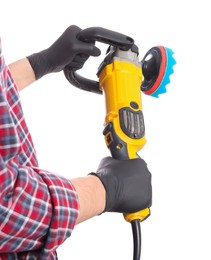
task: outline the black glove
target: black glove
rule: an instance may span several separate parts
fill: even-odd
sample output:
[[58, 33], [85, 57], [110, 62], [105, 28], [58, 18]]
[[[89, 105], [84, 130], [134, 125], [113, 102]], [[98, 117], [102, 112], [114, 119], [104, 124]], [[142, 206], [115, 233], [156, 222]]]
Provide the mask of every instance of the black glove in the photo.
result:
[[133, 213], [139, 211], [146, 208], [150, 207], [152, 203], [152, 196], [151, 175], [144, 160], [140, 158], [129, 160], [125, 160], [121, 161], [110, 157], [105, 157], [101, 162], [98, 168], [96, 173], [91, 173], [91, 175], [95, 175], [100, 179], [104, 186], [106, 191], [106, 206], [104, 212], [110, 212]]
[[91, 56], [99, 56], [101, 52], [93, 43], [86, 43], [81, 41], [76, 38], [81, 29], [74, 25], [69, 26], [64, 32], [49, 48], [42, 51], [38, 53], [33, 54], [27, 57], [34, 71], [36, 79], [38, 79], [47, 74], [53, 72], [58, 72], [63, 70], [67, 65], [75, 69], [79, 69], [82, 68], [86, 60]]

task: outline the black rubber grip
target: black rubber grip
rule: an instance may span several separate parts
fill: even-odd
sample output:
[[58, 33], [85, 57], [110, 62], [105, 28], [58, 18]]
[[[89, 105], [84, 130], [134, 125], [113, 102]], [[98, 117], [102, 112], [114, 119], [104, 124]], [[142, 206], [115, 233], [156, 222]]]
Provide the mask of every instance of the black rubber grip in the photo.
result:
[[96, 41], [104, 43], [110, 45], [118, 47], [123, 50], [129, 50], [132, 46], [134, 44], [134, 40], [130, 37], [120, 33], [110, 30], [100, 27], [91, 27], [81, 31], [78, 35], [78, 39], [79, 39], [86, 42], [92, 42]]

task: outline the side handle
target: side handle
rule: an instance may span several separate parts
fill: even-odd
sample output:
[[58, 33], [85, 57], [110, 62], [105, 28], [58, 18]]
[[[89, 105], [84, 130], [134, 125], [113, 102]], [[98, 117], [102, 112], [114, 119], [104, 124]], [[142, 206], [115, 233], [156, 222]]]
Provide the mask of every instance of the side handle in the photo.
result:
[[[100, 27], [91, 27], [81, 31], [78, 35], [78, 39], [85, 42], [91, 42], [95, 43], [96, 41], [107, 44], [110, 46], [118, 47], [122, 50], [126, 51], [130, 49], [134, 44], [134, 40], [130, 37], [120, 33]], [[64, 72], [65, 76], [70, 83], [74, 86], [83, 90], [84, 90], [99, 94], [102, 94], [102, 91], [100, 89], [98, 81], [96, 81], [83, 77], [76, 72], [76, 70], [69, 67], [65, 67]]]

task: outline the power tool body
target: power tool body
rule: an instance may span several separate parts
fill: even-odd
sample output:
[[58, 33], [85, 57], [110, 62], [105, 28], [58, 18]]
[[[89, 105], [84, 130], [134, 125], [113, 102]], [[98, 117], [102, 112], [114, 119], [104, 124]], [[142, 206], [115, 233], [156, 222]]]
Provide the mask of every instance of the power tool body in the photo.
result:
[[[78, 36], [79, 40], [87, 42], [93, 42], [98, 41], [109, 45], [106, 56], [98, 68], [97, 74], [99, 81], [90, 80], [81, 76], [75, 71], [70, 68], [65, 68], [64, 72], [67, 79], [71, 84], [81, 89], [99, 94], [104, 94], [106, 106], [105, 127], [103, 133], [105, 138], [105, 142], [111, 153], [112, 157], [121, 160], [127, 160], [139, 157], [138, 152], [143, 148], [146, 143], [144, 118], [142, 110], [142, 100], [141, 91], [146, 94], [157, 97], [161, 94], [166, 92], [166, 86], [170, 81], [169, 77], [173, 72], [173, 65], [176, 63], [173, 57], [173, 50], [161, 46], [153, 47], [147, 53], [141, 61], [139, 61], [139, 50], [131, 37], [100, 27], [92, 27], [81, 31]], [[128, 214], [124, 214], [125, 219], [132, 224], [134, 243], [134, 249], [133, 260], [139, 260], [141, 253], [141, 239], [140, 222], [146, 219], [150, 214], [150, 209], [146, 208], [138, 212]]]

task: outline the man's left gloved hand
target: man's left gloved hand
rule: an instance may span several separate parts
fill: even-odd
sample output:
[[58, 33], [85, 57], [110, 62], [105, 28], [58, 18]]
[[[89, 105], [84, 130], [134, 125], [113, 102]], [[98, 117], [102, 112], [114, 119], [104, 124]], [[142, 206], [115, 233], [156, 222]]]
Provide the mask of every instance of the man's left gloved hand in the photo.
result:
[[67, 65], [71, 67], [76, 70], [82, 68], [86, 60], [91, 56], [99, 56], [101, 52], [93, 43], [86, 43], [81, 41], [76, 38], [81, 29], [74, 25], [70, 25], [64, 32], [49, 48], [37, 53], [31, 55], [27, 57], [34, 71], [36, 79], [38, 79], [47, 74], [53, 72], [58, 72], [63, 70]]

